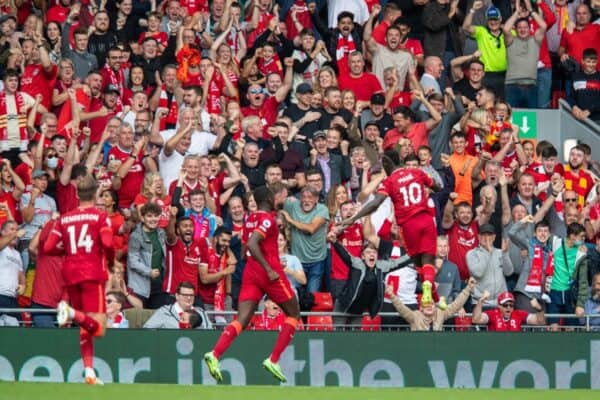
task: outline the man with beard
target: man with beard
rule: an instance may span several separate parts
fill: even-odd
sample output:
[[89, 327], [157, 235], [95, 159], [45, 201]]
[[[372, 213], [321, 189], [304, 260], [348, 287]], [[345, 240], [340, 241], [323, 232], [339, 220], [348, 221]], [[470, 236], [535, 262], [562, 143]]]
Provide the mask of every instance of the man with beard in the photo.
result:
[[292, 253], [299, 258], [308, 280], [307, 289], [310, 293], [319, 291], [324, 272], [327, 255], [327, 248], [326, 237], [329, 214], [327, 208], [322, 204], [318, 204], [319, 192], [308, 185], [301, 190], [300, 201], [286, 200], [282, 214], [285, 219], [291, 227], [291, 237]]
[[361, 112], [360, 119], [360, 127], [362, 132], [365, 133], [365, 130], [368, 123], [374, 123], [380, 128], [378, 133], [380, 137], [384, 137], [388, 130], [393, 128], [393, 120], [390, 114], [386, 110], [385, 104], [386, 100], [384, 94], [380, 93], [375, 93], [370, 98], [370, 106], [366, 108]]
[[[231, 311], [232, 307], [231, 286], [232, 288], [231, 276], [235, 272], [237, 261], [230, 247], [232, 232], [226, 228], [222, 227], [217, 227], [212, 238], [204, 240], [200, 244], [203, 248], [202, 255], [198, 269], [200, 283], [198, 288], [198, 292], [207, 311]], [[211, 319], [216, 322], [225, 322], [225, 318], [221, 315], [213, 315]]]
[[327, 146], [327, 134], [323, 131], [316, 131], [313, 137], [313, 148], [310, 152], [310, 156], [303, 161], [306, 170], [314, 168], [320, 171], [324, 178], [324, 189], [326, 193], [333, 187], [349, 179], [351, 175], [351, 167], [349, 157], [332, 153]]
[[102, 105], [99, 111], [104, 112], [101, 115], [89, 120], [88, 125], [91, 131], [90, 142], [93, 143], [98, 143], [103, 131], [105, 128], [109, 119], [117, 115], [120, 92], [117, 86], [112, 85], [105, 86]]
[[250, 254], [244, 272], [240, 297], [239, 311], [236, 319], [227, 326], [212, 350], [204, 355], [204, 359], [208, 367], [210, 373], [218, 382], [222, 382], [222, 375], [220, 370], [219, 359], [230, 346], [238, 335], [243, 331], [251, 320], [256, 309], [259, 301], [265, 294], [281, 308], [285, 314], [286, 318], [277, 339], [270, 357], [263, 361], [263, 367], [281, 382], [286, 382], [286, 378], [278, 364], [281, 354], [292, 340], [300, 317], [300, 313], [298, 301], [281, 265], [277, 244], [279, 229], [275, 219], [272, 214], [278, 205], [275, 200], [274, 194], [267, 188], [263, 186], [254, 191], [254, 197], [258, 207], [258, 211], [250, 215], [248, 222], [254, 229], [249, 238], [247, 245]]
[[322, 117], [317, 121], [319, 130], [327, 130], [333, 125], [340, 125], [345, 128], [348, 127], [353, 117], [351, 112], [342, 107], [342, 98], [340, 88], [332, 86], [325, 90], [324, 95], [323, 108], [318, 110]]
[[565, 181], [565, 187], [576, 192], [578, 196], [577, 204], [580, 208], [584, 206], [586, 198], [594, 186], [594, 182], [591, 176], [584, 168], [585, 151], [582, 146], [578, 145], [570, 149], [568, 163], [564, 167], [563, 177]]
[[113, 47], [109, 49], [105, 64], [100, 72], [103, 80], [103, 91], [108, 85], [112, 85], [118, 88], [118, 89], [121, 94], [126, 86], [124, 73], [121, 67], [121, 56], [122, 50], [118, 47]]
[[386, 32], [386, 45], [384, 46], [377, 43], [372, 36], [372, 28], [374, 19], [376, 18], [381, 8], [379, 7], [373, 7], [370, 17], [365, 26], [364, 39], [367, 44], [368, 49], [373, 55], [373, 64], [372, 71], [379, 79], [382, 86], [385, 86], [384, 77], [384, 70], [388, 67], [395, 67], [398, 73], [398, 88], [404, 88], [406, 78], [410, 69], [414, 62], [411, 54], [400, 47], [402, 36], [400, 29], [394, 25], [390, 26]]
[[[584, 305], [585, 315], [592, 314], [596, 315], [600, 314], [600, 273], [597, 273], [592, 277], [591, 292], [590, 296]], [[589, 323], [594, 331], [600, 330], [600, 318], [590, 318]], [[585, 324], [585, 320], [581, 320], [581, 324]]]
[[155, 112], [159, 107], [166, 109], [166, 115], [161, 116], [159, 123], [160, 130], [170, 129], [174, 129], [177, 123], [177, 119], [179, 114], [178, 104], [180, 104], [183, 96], [183, 92], [176, 76], [177, 67], [172, 64], [167, 64], [162, 70], [162, 78], [156, 82], [157, 86], [152, 96], [149, 101], [150, 109]]
[[91, 54], [95, 54], [99, 65], [104, 65], [108, 51], [113, 47], [117, 45], [117, 37], [115, 31], [109, 31], [109, 14], [105, 11], [98, 11], [94, 17], [94, 24], [92, 28], [92, 33], [89, 37], [88, 50]]

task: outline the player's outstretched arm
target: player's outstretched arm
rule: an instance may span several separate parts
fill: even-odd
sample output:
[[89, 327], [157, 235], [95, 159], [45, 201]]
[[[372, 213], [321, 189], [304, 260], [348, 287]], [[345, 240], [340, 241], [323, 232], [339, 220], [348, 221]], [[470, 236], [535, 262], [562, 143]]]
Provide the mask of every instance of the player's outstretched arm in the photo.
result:
[[357, 220], [372, 213], [377, 210], [377, 209], [383, 202], [387, 196], [381, 193], [376, 193], [374, 199], [367, 203], [353, 216], [342, 221], [342, 226], [345, 227], [349, 226]]

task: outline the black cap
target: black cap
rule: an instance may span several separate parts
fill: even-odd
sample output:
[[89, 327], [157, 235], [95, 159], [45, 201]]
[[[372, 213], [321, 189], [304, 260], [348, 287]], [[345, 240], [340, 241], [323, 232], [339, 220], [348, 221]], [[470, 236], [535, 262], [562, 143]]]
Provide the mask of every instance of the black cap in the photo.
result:
[[0, 24], [2, 24], [10, 19], [14, 20], [16, 22], [18, 21], [14, 15], [6, 14], [1, 16], [0, 17]]
[[296, 87], [296, 93], [301, 94], [313, 93], [313, 89], [311, 85], [309, 83], [303, 82]]
[[318, 139], [316, 138], [321, 138], [326, 139], [326, 132], [321, 130], [317, 130], [319, 131], [314, 132], [313, 136], [313, 140]]
[[370, 103], [374, 105], [385, 105], [385, 97], [384, 95], [380, 93], [375, 93], [377, 94], [373, 94], [370, 99]]
[[495, 229], [493, 225], [488, 223], [483, 225], [479, 228], [479, 233], [482, 234], [494, 234], [496, 233]]
[[375, 121], [371, 120], [372, 121], [367, 122], [364, 127], [364, 129], [365, 129], [370, 126], [378, 127], [376, 128], [379, 130], [381, 130], [379, 126]]
[[104, 92], [105, 94], [110, 93], [114, 93], [118, 95], [118, 96], [120, 95], [120, 91], [118, 87], [116, 85], [110, 84], [105, 87]]

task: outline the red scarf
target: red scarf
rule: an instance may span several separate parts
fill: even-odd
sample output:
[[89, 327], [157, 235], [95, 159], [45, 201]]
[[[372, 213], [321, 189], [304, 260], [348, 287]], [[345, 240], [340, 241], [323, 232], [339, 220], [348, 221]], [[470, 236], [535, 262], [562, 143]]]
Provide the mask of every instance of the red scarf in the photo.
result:
[[114, 85], [118, 88], [120, 93], [122, 94], [125, 87], [125, 79], [123, 69], [119, 69], [119, 71], [115, 73], [113, 69], [106, 63], [103, 68], [104, 71], [103, 76], [107, 78], [109, 82], [104, 82], [104, 86], [110, 85]]
[[[214, 311], [224, 311], [225, 307], [226, 288], [225, 287], [225, 280], [223, 277], [218, 283], [214, 295]], [[227, 261], [228, 259], [226, 250], [223, 255], [221, 255], [220, 259], [219, 272], [227, 268]]]
[[180, 312], [179, 315], [179, 329], [191, 329], [191, 326], [189, 322], [182, 322], [181, 319], [184, 313], [185, 312]]
[[[25, 109], [24, 98], [20, 92], [15, 92], [14, 99], [17, 115], [11, 117], [16, 117], [19, 129], [20, 149], [22, 151], [26, 151], [29, 140], [27, 132], [27, 116]], [[7, 130], [8, 120], [7, 99], [6, 92], [2, 91], [0, 94], [0, 151], [5, 151], [9, 150], [9, 134]]]
[[340, 34], [339, 34], [337, 43], [336, 54], [337, 64], [339, 71], [339, 75], [344, 75], [349, 73], [348, 55], [357, 49], [353, 39], [352, 34], [349, 34], [347, 38]]
[[161, 120], [161, 124], [160, 129], [165, 131], [166, 127], [166, 124], [176, 125], [179, 111], [177, 102], [173, 95], [171, 103], [169, 108], [167, 92], [166, 89], [166, 85], [163, 84], [161, 87], [161, 91], [159, 101], [159, 107], [168, 109], [168, 113], [166, 117]]
[[544, 275], [551, 275], [553, 268], [553, 259], [552, 254], [550, 251], [546, 262], [546, 267], [544, 270], [544, 251], [543, 247], [536, 243], [533, 250], [533, 256], [531, 262], [531, 266], [526, 285], [524, 289], [528, 292], [535, 293], [542, 293], [544, 281]]

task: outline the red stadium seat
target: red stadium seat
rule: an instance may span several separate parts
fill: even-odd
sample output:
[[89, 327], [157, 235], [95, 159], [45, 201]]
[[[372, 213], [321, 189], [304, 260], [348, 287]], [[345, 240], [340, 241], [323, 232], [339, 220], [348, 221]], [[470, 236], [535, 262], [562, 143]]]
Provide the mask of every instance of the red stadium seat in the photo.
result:
[[314, 305], [311, 310], [314, 311], [333, 311], [333, 300], [330, 292], [314, 292]]
[[333, 321], [331, 316], [308, 316], [307, 321], [307, 331], [333, 331]]
[[365, 315], [362, 319], [362, 324], [361, 331], [380, 331], [381, 329], [381, 316], [377, 316], [373, 318], [372, 319], [369, 315]]
[[565, 99], [566, 95], [565, 91], [557, 90], [556, 90], [552, 92], [551, 99], [551, 108], [556, 109], [558, 108], [559, 103], [559, 99]]

